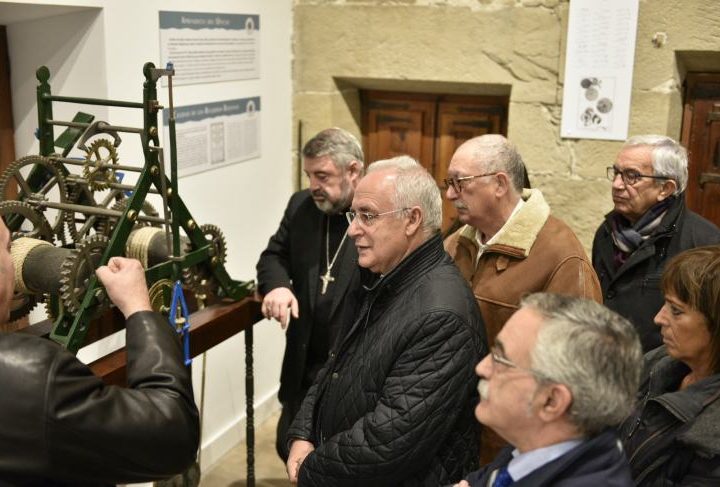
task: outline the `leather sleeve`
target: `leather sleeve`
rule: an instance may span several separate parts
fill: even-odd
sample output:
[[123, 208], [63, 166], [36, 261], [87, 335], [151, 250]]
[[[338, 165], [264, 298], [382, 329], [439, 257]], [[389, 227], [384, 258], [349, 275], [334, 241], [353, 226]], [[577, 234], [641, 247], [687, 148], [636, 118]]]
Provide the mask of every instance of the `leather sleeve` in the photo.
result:
[[327, 487], [368, 486], [395, 486], [417, 470], [418, 466], [430, 463], [443, 441], [454, 427], [464, 405], [471, 399], [476, 382], [473, 370], [478, 360], [478, 337], [455, 315], [444, 311], [428, 313], [406, 349], [399, 354], [382, 388], [376, 407], [356, 421], [351, 428], [329, 438], [306, 457], [300, 468], [298, 485], [303, 486]]
[[69, 481], [85, 479], [115, 483], [126, 483], [165, 478], [182, 471], [195, 460], [199, 441], [199, 426], [198, 413], [194, 402], [190, 372], [184, 365], [180, 341], [165, 319], [153, 312], [137, 312], [127, 320], [127, 360], [128, 388], [107, 386], [71, 354], [59, 349], [50, 368], [45, 395], [45, 441], [48, 472], [51, 478]]
[[292, 221], [303, 195], [301, 191], [293, 195], [286, 208], [278, 230], [269, 240], [267, 247], [261, 254], [256, 267], [258, 286], [258, 292], [263, 296], [274, 289], [280, 287], [292, 288], [290, 272], [290, 263], [292, 252], [290, 237]]

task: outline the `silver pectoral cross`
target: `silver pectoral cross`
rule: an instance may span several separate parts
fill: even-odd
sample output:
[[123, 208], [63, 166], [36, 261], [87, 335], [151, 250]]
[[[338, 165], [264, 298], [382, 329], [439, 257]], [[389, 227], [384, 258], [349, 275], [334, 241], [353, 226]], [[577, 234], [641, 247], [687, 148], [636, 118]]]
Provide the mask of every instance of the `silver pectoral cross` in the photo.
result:
[[320, 278], [323, 282], [321, 292], [322, 296], [326, 293], [329, 283], [334, 282], [335, 278], [331, 275], [330, 274], [330, 269], [328, 269], [326, 273], [324, 275], [320, 276]]

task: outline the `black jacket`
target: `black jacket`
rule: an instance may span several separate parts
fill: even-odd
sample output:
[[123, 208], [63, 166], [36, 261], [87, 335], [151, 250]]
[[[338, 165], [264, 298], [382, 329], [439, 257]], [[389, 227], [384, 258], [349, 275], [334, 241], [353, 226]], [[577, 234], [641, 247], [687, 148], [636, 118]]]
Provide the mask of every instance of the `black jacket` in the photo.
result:
[[720, 485], [720, 374], [713, 375], [681, 390], [677, 389], [689, 370], [687, 366], [667, 355], [666, 348], [662, 346], [646, 355], [644, 371], [638, 396], [640, 400], [638, 408], [621, 426], [621, 436], [630, 461], [633, 477], [639, 486], [693, 486], [702, 487]]
[[[286, 287], [292, 290], [299, 303], [299, 319], [291, 319], [286, 336], [287, 342], [281, 371], [279, 399], [283, 402], [301, 399], [303, 391], [302, 385], [307, 359], [308, 348], [312, 333], [315, 302], [320, 279], [320, 261], [323, 225], [325, 214], [316, 207], [308, 189], [294, 194], [290, 199], [277, 232], [270, 238], [267, 248], [263, 251], [257, 264], [258, 290], [263, 296], [277, 287]], [[344, 309], [353, 307], [351, 290], [360, 286], [356, 247], [348, 240], [341, 257], [334, 267], [335, 280], [332, 284], [335, 293], [328, 321], [339, 320]]]
[[[513, 487], [634, 487], [628, 466], [627, 460], [621, 448], [616, 434], [612, 430], [608, 430], [584, 442], [560, 457], [534, 471], [512, 484]], [[471, 487], [491, 487], [489, 481], [496, 470], [508, 465], [512, 457], [512, 447], [505, 447], [493, 462], [477, 472], [473, 472], [467, 479]]]
[[658, 228], [637, 250], [633, 252], [619, 269], [615, 269], [614, 260], [614, 246], [611, 234], [610, 219], [614, 212], [606, 214], [606, 220], [598, 229], [593, 242], [592, 257], [593, 265], [600, 281], [605, 305], [631, 321], [639, 334], [643, 350], [647, 352], [661, 345], [662, 341], [658, 328], [654, 323], [654, 318], [665, 300], [659, 286], [663, 269], [669, 259], [685, 250], [701, 246], [720, 243], [720, 230], [713, 224], [686, 208], [682, 194], [669, 208]]
[[0, 335], [0, 486], [97, 485], [146, 481], [165, 478], [182, 471], [195, 460], [199, 439], [199, 424], [189, 371], [184, 365], [181, 346], [176, 334], [162, 317], [152, 312], [137, 312], [127, 320], [127, 372], [129, 389], [107, 386], [73, 355], [51, 341], [19, 333]]
[[316, 449], [305, 458], [299, 473], [299, 486], [436, 486], [459, 480], [478, 464], [478, 425], [472, 414], [477, 401], [475, 366], [487, 352], [485, 332], [477, 306], [468, 285], [444, 250], [439, 236], [435, 236], [419, 247], [367, 292], [359, 313], [337, 351], [333, 353], [310, 390], [289, 432], [288, 437], [310, 440]]

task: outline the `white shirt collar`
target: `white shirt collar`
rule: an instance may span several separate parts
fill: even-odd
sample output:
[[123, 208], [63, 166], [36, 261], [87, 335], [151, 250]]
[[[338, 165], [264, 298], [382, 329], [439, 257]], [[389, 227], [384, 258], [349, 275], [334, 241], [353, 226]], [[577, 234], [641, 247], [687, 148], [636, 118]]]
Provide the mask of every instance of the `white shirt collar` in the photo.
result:
[[513, 458], [508, 465], [508, 471], [514, 481], [517, 481], [543, 466], [562, 456], [582, 443], [585, 439], [573, 439], [523, 453], [521, 453], [515, 448], [512, 453]]

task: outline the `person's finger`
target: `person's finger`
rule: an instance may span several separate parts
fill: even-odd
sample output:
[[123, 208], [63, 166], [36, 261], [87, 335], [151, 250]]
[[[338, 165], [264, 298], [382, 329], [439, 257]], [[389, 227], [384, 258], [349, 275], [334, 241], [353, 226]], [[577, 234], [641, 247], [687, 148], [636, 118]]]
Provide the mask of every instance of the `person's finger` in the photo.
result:
[[292, 311], [292, 315], [296, 320], [299, 316], [299, 305], [297, 299], [293, 297], [291, 301], [290, 306]]

